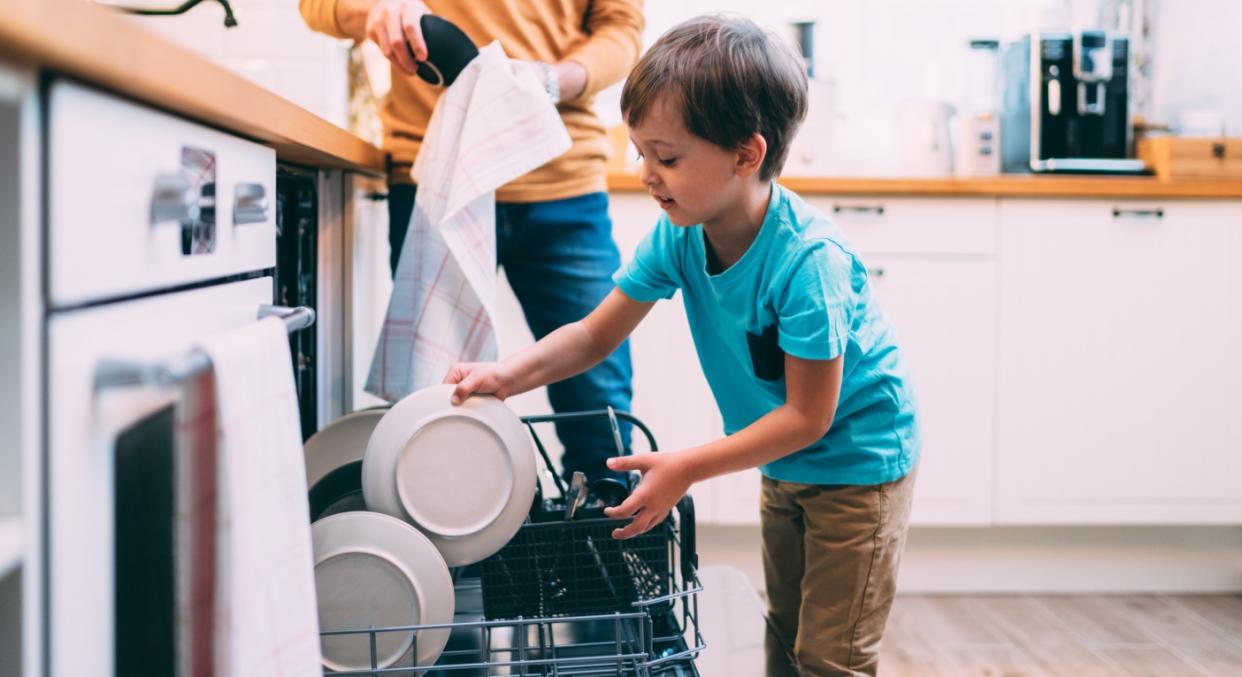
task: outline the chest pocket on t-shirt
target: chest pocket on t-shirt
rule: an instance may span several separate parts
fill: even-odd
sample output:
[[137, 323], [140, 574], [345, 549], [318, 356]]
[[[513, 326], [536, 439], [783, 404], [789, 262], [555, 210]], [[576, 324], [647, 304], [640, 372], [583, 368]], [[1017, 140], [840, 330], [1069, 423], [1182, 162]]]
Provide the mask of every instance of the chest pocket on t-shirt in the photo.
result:
[[767, 328], [759, 335], [747, 332], [748, 347], [755, 376], [760, 379], [767, 381], [776, 381], [784, 375], [785, 359], [785, 352], [779, 347], [777, 325], [773, 324]]

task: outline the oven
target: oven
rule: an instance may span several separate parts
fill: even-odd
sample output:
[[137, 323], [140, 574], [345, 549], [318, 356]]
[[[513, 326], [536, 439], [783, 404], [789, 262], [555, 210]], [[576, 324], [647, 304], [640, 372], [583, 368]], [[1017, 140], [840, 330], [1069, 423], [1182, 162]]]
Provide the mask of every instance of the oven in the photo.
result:
[[[236, 328], [270, 314], [281, 315], [298, 342], [314, 319], [313, 309], [274, 306], [274, 291], [283, 273], [276, 265], [276, 161], [272, 149], [68, 82], [55, 81], [47, 88], [46, 337], [46, 569], [48, 669], [53, 676], [210, 675], [214, 570], [215, 445], [201, 435], [209, 432], [210, 362], [194, 347], [203, 337]], [[315, 395], [313, 376], [304, 393]]]

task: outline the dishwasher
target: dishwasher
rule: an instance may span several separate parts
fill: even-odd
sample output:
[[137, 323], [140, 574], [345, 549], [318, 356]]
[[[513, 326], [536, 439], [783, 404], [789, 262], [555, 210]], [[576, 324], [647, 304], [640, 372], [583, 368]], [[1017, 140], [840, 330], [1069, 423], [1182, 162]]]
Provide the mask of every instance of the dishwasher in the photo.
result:
[[[522, 417], [560, 495], [545, 499], [538, 492], [527, 520], [506, 546], [478, 564], [453, 570], [457, 610], [451, 624], [321, 629], [323, 638], [351, 636], [370, 643], [371, 668], [326, 674], [454, 677], [504, 675], [575, 676], [698, 677], [694, 661], [705, 646], [698, 619], [698, 593], [703, 589], [698, 579], [693, 499], [687, 494], [667, 518], [649, 532], [621, 542], [612, 538], [611, 531], [629, 521], [605, 518], [602, 507], [568, 507], [566, 496], [571, 495], [540, 438], [535, 425], [574, 419], [597, 419], [611, 426], [618, 456], [625, 453], [618, 428], [622, 421], [642, 430], [653, 453], [658, 449], [653, 435], [641, 421], [628, 413], [608, 409]], [[451, 630], [450, 641], [434, 665], [418, 665], [412, 657], [384, 668], [378, 667], [376, 646], [382, 633], [445, 629]], [[417, 647], [406, 656], [418, 656]]]

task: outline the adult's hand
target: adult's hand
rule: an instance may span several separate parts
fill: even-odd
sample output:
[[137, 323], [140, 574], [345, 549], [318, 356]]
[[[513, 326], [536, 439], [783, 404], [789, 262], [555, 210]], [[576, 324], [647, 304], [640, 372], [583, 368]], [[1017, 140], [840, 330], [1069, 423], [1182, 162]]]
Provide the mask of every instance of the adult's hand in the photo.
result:
[[422, 0], [377, 0], [367, 13], [366, 24], [366, 37], [377, 44], [386, 58], [408, 75], [414, 75], [416, 70], [416, 61], [426, 61], [428, 53], [419, 22], [422, 16], [431, 12]]

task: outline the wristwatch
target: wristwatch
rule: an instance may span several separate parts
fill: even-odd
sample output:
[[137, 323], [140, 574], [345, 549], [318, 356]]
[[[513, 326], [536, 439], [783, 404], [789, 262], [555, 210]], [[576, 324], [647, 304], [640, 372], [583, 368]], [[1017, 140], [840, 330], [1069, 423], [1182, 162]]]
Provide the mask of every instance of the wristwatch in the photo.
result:
[[546, 92], [554, 103], [558, 103], [560, 99], [560, 86], [559, 77], [552, 65], [542, 61], [538, 61], [537, 63], [544, 73], [545, 85]]

